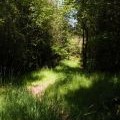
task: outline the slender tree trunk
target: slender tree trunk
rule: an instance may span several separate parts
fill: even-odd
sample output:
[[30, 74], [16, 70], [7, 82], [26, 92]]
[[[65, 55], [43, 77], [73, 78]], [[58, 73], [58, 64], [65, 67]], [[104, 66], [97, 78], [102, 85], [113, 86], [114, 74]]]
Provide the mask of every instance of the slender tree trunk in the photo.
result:
[[82, 48], [83, 62], [83, 68], [86, 69], [87, 65], [87, 52], [88, 38], [88, 29], [84, 27], [86, 26], [84, 24], [83, 33], [83, 39]]
[[82, 53], [83, 65], [82, 65], [85, 70], [86, 66], [86, 59], [85, 46], [85, 29], [83, 27], [83, 36], [82, 49]]

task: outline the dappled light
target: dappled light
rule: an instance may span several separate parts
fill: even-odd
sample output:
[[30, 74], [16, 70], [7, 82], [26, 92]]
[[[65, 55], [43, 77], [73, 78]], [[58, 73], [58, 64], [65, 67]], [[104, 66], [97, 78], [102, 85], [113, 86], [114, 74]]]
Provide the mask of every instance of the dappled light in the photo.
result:
[[0, 3], [0, 120], [120, 120], [120, 2], [117, 0], [64, 0], [2, 0]]
[[[120, 97], [119, 92], [120, 88], [119, 79], [120, 79], [119, 75], [113, 75], [102, 73], [92, 73], [86, 72], [79, 68], [79, 59], [77, 60], [64, 60], [60, 62], [60, 64], [53, 69], [48, 68], [44, 68], [41, 70], [34, 72], [30, 73], [32, 77], [25, 77], [26, 85], [25, 84], [22, 88], [20, 87], [14, 86], [8, 87], [1, 89], [0, 102], [2, 103], [4, 100], [4, 104], [1, 104], [0, 111], [1, 111], [2, 119], [7, 112], [6, 120], [8, 117], [12, 120], [16, 120], [16, 118], [23, 119], [30, 119], [39, 120], [42, 116], [43, 120], [47, 120], [48, 118], [51, 120], [55, 119], [56, 120], [60, 119], [61, 120], [68, 119], [75, 120], [80, 119], [87, 120], [91, 119], [89, 120], [95, 119], [93, 120], [101, 119], [101, 117], [105, 119], [111, 119], [118, 118], [120, 114], [119, 111], [119, 105]], [[9, 109], [12, 108], [12, 110]]]

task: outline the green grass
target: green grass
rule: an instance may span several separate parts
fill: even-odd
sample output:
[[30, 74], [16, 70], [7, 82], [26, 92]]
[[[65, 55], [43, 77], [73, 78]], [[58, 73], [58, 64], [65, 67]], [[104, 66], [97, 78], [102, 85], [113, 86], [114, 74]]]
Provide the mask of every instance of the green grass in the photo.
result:
[[[80, 69], [80, 65], [79, 60], [75, 59], [72, 60], [67, 60], [61, 61], [59, 65], [55, 69], [44, 68], [21, 77], [19, 80], [23, 79], [22, 80], [24, 84], [16, 86], [11, 84], [2, 86], [0, 89], [0, 119], [3, 120], [119, 120], [120, 116], [120, 102], [119, 104], [120, 96], [120, 75], [111, 75], [108, 73], [88, 73]], [[38, 97], [34, 97], [26, 88], [38, 85], [43, 84], [50, 81], [53, 83], [46, 90], [44, 96]]]

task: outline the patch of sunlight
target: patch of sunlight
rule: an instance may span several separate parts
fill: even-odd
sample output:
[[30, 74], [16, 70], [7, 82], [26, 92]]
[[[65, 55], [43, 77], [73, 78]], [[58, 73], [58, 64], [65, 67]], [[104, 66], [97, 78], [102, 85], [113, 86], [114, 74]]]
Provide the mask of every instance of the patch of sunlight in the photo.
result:
[[58, 71], [60, 71], [64, 69], [64, 67], [62, 66], [56, 66], [55, 70], [56, 69]]
[[114, 85], [115, 84], [119, 83], [119, 79], [117, 75], [114, 75], [113, 80]]
[[[36, 72], [32, 73], [32, 77], [35, 77], [37, 78], [33, 81], [31, 82], [30, 83], [28, 79], [27, 82], [28, 80], [27, 85], [34, 86], [41, 84], [48, 81], [51, 82], [55, 82], [55, 81], [58, 77], [58, 75], [51, 69], [45, 68], [43, 69], [38, 72]], [[36, 77], [36, 76], [37, 76], [38, 77]]]
[[0, 112], [4, 110], [5, 102], [5, 97], [4, 99], [5, 96], [4, 95], [0, 95]]
[[79, 67], [79, 63], [80, 65], [79, 60], [80, 59], [76, 59], [74, 60], [67, 60], [61, 61], [61, 63], [67, 66], [75, 68], [73, 67]]
[[60, 94], [64, 95], [68, 93], [70, 91], [75, 91], [81, 88], [88, 88], [92, 86], [93, 81], [89, 78], [88, 78], [83, 75], [84, 76], [78, 75], [74, 75], [72, 79], [73, 80], [69, 80], [68, 83], [60, 87], [59, 90]]

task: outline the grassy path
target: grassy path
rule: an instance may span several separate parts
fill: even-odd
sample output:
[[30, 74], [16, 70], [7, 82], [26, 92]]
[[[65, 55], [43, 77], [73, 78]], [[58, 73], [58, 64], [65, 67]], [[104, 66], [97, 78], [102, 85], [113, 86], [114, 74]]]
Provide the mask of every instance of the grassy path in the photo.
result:
[[[48, 69], [48, 68], [40, 70], [41, 71], [35, 72], [32, 74], [32, 78], [37, 78], [33, 80], [35, 81], [29, 80], [32, 82], [30, 82], [26, 80], [27, 82], [27, 87], [28, 91], [32, 93], [34, 96], [38, 96], [43, 95], [46, 89], [50, 86], [55, 84], [55, 82], [59, 82], [62, 77], [64, 77], [65, 73], [63, 72], [66, 72], [65, 68], [66, 66], [69, 67], [74, 68], [78, 67], [79, 63], [79, 62], [77, 59], [76, 62], [72, 63], [74, 62], [69, 60], [63, 60], [65, 61], [61, 61], [60, 65], [58, 66], [54, 69]], [[67, 70], [68, 74], [69, 72], [69, 70]]]
[[39, 97], [44, 94], [45, 90], [51, 85], [55, 83], [55, 80], [50, 80], [46, 81], [37, 85], [33, 86], [29, 86], [28, 89], [29, 93], [30, 92], [35, 96], [39, 96]]
[[[25, 85], [23, 86], [16, 86], [8, 85], [0, 88], [0, 120], [104, 120], [108, 120], [113, 119], [117, 120], [120, 114], [119, 104], [114, 105], [113, 100], [118, 101], [120, 97], [119, 93], [120, 89], [120, 79], [119, 75], [113, 75], [102, 73], [87, 73], [81, 70], [80, 69], [78, 60], [74, 59], [75, 60], [67, 60], [61, 61], [59, 65], [55, 69], [44, 68], [40, 70], [33, 72], [24, 77]], [[33, 96], [37, 96], [38, 100]]]

